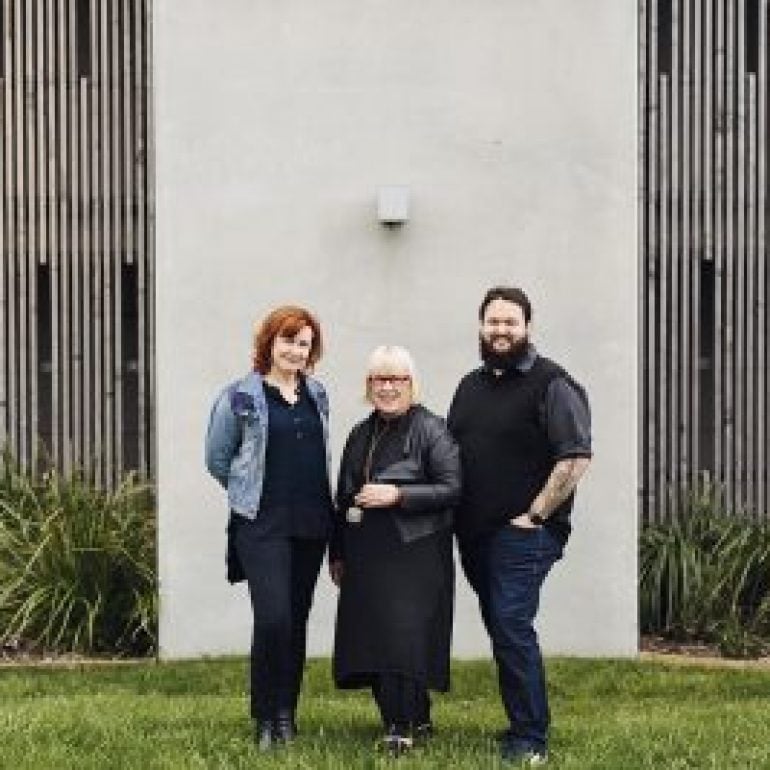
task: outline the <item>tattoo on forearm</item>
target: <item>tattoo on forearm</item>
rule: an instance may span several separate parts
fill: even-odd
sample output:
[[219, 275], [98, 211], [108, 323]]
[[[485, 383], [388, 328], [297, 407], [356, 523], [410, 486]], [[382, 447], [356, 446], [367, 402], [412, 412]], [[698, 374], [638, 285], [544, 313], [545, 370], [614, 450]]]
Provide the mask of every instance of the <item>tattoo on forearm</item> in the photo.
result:
[[579, 457], [562, 460], [556, 463], [544, 487], [532, 503], [530, 510], [546, 519], [571, 494], [590, 463], [590, 458]]

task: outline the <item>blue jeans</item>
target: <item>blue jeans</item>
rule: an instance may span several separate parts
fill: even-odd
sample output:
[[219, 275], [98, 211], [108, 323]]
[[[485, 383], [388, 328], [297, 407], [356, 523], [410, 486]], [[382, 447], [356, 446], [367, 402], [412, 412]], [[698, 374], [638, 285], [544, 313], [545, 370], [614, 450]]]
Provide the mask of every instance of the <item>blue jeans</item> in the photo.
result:
[[548, 700], [542, 658], [533, 623], [538, 609], [541, 587], [553, 564], [561, 558], [563, 550], [561, 542], [545, 528], [523, 529], [508, 525], [491, 534], [470, 542], [460, 542], [460, 552], [463, 569], [470, 584], [478, 596], [483, 621], [492, 642], [493, 655], [497, 664], [500, 692], [510, 724], [507, 740], [523, 749], [546, 750], [549, 719]]

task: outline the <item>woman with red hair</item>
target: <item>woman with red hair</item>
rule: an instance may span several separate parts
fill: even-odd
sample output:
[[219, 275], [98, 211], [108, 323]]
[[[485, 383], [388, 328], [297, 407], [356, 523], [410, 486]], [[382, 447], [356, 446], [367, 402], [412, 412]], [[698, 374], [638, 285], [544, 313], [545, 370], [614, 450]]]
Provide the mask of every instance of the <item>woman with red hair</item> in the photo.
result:
[[331, 527], [333, 507], [329, 481], [328, 400], [323, 386], [309, 374], [322, 354], [322, 335], [317, 319], [303, 307], [283, 306], [274, 310], [255, 328], [251, 373], [225, 387], [214, 402], [206, 438], [206, 464], [210, 473], [227, 490], [229, 510], [227, 571], [230, 582], [247, 580], [254, 618], [251, 654], [251, 715], [255, 723], [255, 739], [262, 750], [293, 740], [296, 734], [296, 710], [305, 661], [307, 618]]

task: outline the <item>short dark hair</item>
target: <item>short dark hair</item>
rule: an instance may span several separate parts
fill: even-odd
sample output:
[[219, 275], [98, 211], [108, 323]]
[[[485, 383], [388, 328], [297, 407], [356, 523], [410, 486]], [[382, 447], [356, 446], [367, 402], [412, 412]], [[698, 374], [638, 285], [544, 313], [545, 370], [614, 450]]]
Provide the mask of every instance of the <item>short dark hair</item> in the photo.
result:
[[532, 315], [532, 308], [529, 299], [524, 291], [517, 287], [496, 286], [491, 288], [486, 292], [479, 309], [479, 320], [483, 321], [484, 315], [489, 304], [496, 299], [500, 299], [517, 305], [522, 309], [526, 324], [530, 322]]

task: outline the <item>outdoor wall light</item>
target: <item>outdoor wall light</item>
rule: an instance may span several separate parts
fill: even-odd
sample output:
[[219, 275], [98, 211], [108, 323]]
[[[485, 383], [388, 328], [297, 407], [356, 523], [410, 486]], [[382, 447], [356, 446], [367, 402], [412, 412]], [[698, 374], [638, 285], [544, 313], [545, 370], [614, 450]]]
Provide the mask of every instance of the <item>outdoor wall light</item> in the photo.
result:
[[381, 186], [378, 191], [377, 207], [378, 211], [378, 221], [384, 225], [391, 226], [402, 225], [408, 221], [409, 215], [409, 187], [401, 185]]

